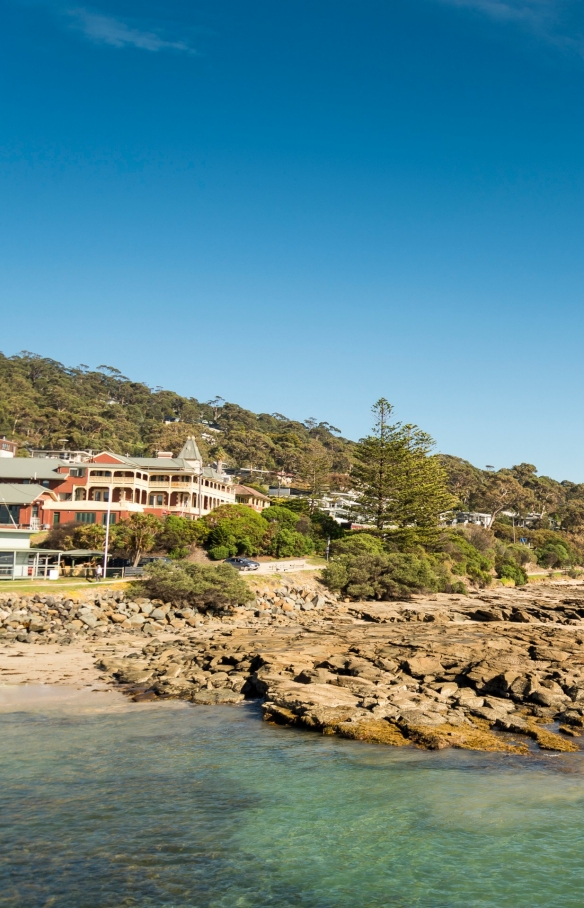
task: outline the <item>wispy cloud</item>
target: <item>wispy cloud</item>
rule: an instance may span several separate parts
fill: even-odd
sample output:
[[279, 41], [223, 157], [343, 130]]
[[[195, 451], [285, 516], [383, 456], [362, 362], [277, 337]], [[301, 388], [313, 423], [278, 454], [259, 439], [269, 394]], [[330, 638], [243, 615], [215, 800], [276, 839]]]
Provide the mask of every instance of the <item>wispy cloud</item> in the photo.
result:
[[504, 20], [517, 20], [535, 24], [539, 24], [545, 21], [555, 18], [555, 5], [553, 0], [440, 0], [450, 5], [475, 9], [497, 19]]
[[579, 0], [438, 0], [438, 2], [451, 6], [475, 10], [501, 22], [512, 22], [522, 25], [543, 39], [560, 47], [567, 48], [584, 55], [584, 36], [567, 25], [565, 15]]
[[156, 31], [133, 27], [120, 19], [92, 12], [83, 8], [79, 8], [66, 11], [74, 26], [82, 31], [88, 38], [97, 43], [107, 44], [113, 47], [122, 48], [133, 47], [152, 52], [157, 52], [163, 50], [172, 50], [190, 53], [195, 53], [194, 49], [185, 42], [180, 40], [171, 40]]

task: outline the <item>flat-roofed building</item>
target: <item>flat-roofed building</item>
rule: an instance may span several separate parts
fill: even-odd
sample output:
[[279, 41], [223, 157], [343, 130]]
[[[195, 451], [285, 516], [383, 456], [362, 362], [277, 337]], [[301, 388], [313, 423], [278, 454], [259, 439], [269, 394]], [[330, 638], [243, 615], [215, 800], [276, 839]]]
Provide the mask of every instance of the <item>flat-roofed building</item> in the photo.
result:
[[27, 579], [38, 577], [44, 577], [50, 579], [56, 579], [59, 574], [61, 555], [61, 551], [35, 548], [30, 545], [31, 530], [26, 530], [13, 527], [0, 527], [0, 580]]

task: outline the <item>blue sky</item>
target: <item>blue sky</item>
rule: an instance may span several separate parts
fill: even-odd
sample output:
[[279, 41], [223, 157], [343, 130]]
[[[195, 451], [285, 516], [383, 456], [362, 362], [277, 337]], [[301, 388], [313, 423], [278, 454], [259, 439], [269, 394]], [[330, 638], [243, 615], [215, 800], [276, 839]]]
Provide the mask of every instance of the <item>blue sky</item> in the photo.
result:
[[6, 355], [28, 349], [70, 364], [112, 364], [134, 378], [206, 400], [218, 394], [251, 409], [327, 420], [355, 439], [369, 430], [369, 405], [382, 394], [394, 403], [397, 418], [417, 423], [435, 436], [439, 450], [498, 467], [527, 460], [557, 479], [584, 481], [583, 373], [584, 199], [584, 4], [568, 0], [268, 0], [185, 3], [121, 0], [89, 6], [29, 0], [2, 0], [0, 134], [0, 348]]

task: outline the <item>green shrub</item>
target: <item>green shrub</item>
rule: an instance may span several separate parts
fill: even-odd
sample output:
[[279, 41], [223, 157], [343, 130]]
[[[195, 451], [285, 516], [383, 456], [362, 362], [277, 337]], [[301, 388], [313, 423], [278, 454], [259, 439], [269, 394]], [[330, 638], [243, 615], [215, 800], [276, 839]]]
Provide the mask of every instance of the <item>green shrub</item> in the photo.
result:
[[447, 591], [456, 594], [460, 594], [464, 595], [468, 594], [468, 589], [464, 582], [460, 581], [456, 581], [452, 583], [451, 582], [450, 587]]
[[262, 549], [262, 543], [269, 525], [267, 520], [254, 510], [244, 505], [226, 505], [216, 509], [210, 514], [203, 518], [209, 530], [206, 544], [210, 550], [219, 547], [229, 547], [230, 554], [251, 555], [258, 554]]
[[333, 556], [342, 555], [354, 555], [380, 553], [384, 552], [385, 549], [383, 541], [380, 537], [364, 532], [359, 532], [331, 542], [331, 553]]
[[165, 550], [174, 560], [184, 558], [189, 552], [191, 545], [200, 541], [206, 534], [202, 534], [197, 522], [170, 513], [165, 518], [161, 528], [156, 537], [155, 548]]
[[277, 523], [282, 527], [294, 530], [300, 518], [299, 514], [283, 506], [271, 506], [263, 512], [262, 517], [270, 523]]
[[527, 575], [524, 569], [514, 561], [506, 561], [501, 563], [497, 569], [497, 576], [502, 579], [514, 580], [516, 586], [522, 586], [528, 583]]
[[540, 566], [552, 568], [568, 566], [572, 563], [572, 554], [568, 542], [550, 541], [535, 550], [537, 562]]
[[436, 547], [438, 551], [447, 555], [451, 562], [450, 569], [454, 575], [464, 576], [480, 587], [488, 586], [492, 580], [492, 570], [494, 566], [493, 551], [483, 547], [485, 540], [481, 538], [482, 552], [471, 542], [464, 529], [444, 532]]
[[523, 566], [534, 560], [534, 551], [525, 545], [517, 543], [509, 545], [506, 550], [506, 555], [518, 565]]
[[205, 565], [182, 561], [171, 563], [155, 563], [148, 566], [146, 578], [135, 585], [142, 594], [154, 599], [161, 599], [176, 606], [185, 605], [204, 611], [222, 611], [236, 605], [243, 605], [255, 597], [236, 569], [227, 564]]
[[348, 554], [336, 556], [323, 572], [323, 581], [329, 589], [342, 593], [355, 600], [406, 598], [414, 592], [435, 591], [440, 587], [440, 581], [427, 556], [409, 553], [367, 553], [365, 554]]
[[209, 556], [214, 560], [218, 561], [223, 560], [229, 557], [235, 553], [227, 546], [218, 545], [213, 547], [209, 551]]
[[[315, 509], [309, 518], [304, 514], [302, 520], [309, 520], [310, 526], [310, 534], [314, 542], [316, 552], [321, 555], [325, 554], [328, 538], [333, 542], [344, 537], [345, 531], [336, 521], [327, 514], [319, 509]], [[300, 529], [299, 524], [296, 529]]]
[[267, 549], [268, 553], [278, 558], [298, 557], [309, 554], [314, 550], [314, 545], [312, 539], [303, 534], [287, 528], [282, 528], [273, 536]]

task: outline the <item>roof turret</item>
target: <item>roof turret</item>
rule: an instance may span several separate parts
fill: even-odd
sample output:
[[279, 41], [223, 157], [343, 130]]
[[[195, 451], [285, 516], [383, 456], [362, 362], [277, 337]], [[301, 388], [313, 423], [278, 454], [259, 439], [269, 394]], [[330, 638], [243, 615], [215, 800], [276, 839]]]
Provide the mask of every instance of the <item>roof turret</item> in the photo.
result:
[[203, 460], [197, 445], [196, 440], [193, 436], [189, 436], [186, 441], [182, 449], [178, 455], [178, 459], [182, 459], [191, 465], [197, 463], [202, 467]]

